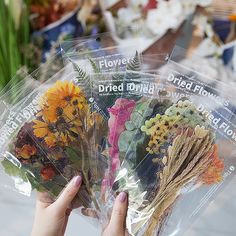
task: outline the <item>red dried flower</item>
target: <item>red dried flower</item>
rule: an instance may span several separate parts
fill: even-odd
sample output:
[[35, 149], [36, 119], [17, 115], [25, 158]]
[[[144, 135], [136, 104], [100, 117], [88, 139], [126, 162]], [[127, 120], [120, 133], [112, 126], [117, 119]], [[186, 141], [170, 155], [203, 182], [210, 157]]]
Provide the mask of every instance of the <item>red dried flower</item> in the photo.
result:
[[54, 176], [55, 178], [56, 173], [56, 169], [53, 167], [55, 166], [53, 166], [49, 164], [49, 165], [46, 166], [41, 169], [40, 174], [42, 178], [44, 181], [48, 181], [52, 179]]

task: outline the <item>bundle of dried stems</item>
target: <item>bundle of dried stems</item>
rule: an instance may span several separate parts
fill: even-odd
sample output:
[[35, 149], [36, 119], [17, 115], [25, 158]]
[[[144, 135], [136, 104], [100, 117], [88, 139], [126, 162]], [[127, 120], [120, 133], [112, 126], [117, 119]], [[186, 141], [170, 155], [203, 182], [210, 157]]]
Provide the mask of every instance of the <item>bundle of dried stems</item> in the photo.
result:
[[[166, 212], [174, 203], [179, 195], [182, 188], [191, 181], [195, 180], [207, 170], [211, 164], [212, 160], [211, 156], [214, 149], [214, 138], [211, 132], [203, 127], [196, 126], [194, 130], [188, 129], [184, 131], [173, 140], [173, 144], [168, 149], [168, 154], [163, 158], [164, 170], [159, 174], [160, 184], [157, 194], [151, 204], [144, 209], [143, 210], [144, 215], [151, 211], [152, 216], [148, 224], [146, 232], [143, 234], [146, 236], [150, 236], [154, 234], [156, 228], [160, 227]], [[135, 226], [135, 232], [138, 232], [139, 224]]]

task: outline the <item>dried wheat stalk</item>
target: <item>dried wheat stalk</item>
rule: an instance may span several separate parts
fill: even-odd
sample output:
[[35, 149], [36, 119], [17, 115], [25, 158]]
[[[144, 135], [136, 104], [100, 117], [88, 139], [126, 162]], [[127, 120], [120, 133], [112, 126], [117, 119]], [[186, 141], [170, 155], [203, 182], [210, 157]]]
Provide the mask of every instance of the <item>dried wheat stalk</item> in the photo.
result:
[[[213, 138], [211, 133], [207, 130], [202, 127], [197, 126], [192, 134], [190, 130], [183, 132], [174, 139], [172, 146], [169, 147], [168, 151], [168, 155], [162, 160], [165, 166], [163, 170], [160, 174], [160, 187], [156, 196], [152, 203], [143, 210], [145, 214], [149, 212], [153, 211], [152, 216], [149, 223], [146, 231], [144, 235], [146, 236], [150, 236], [154, 234], [155, 230], [159, 225], [163, 216], [164, 216], [165, 212], [176, 200], [178, 196], [180, 191], [186, 184], [202, 175], [208, 168], [212, 161], [211, 156], [213, 152]], [[145, 222], [141, 222], [136, 225], [134, 230], [136, 234], [139, 230], [139, 227]]]

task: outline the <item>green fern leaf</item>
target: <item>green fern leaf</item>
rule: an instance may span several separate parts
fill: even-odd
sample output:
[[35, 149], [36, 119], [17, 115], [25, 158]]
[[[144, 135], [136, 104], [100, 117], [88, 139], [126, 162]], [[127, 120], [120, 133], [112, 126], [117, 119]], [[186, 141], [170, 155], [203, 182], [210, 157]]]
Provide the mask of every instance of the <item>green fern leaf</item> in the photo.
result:
[[93, 60], [89, 58], [90, 63], [93, 69], [94, 73], [100, 73], [101, 72], [100, 69]]
[[76, 84], [78, 84], [81, 88], [82, 86], [82, 89], [88, 93], [91, 93], [91, 82], [89, 77], [86, 72], [81, 69], [75, 62], [71, 61], [71, 62], [73, 66], [74, 71], [78, 72], [77, 73], [76, 80]]
[[116, 73], [112, 75], [112, 78], [114, 82], [115, 85], [116, 83], [116, 81], [123, 81], [124, 77], [124, 74], [122, 73], [116, 72]]
[[141, 71], [141, 65], [138, 52], [136, 51], [134, 58], [129, 61], [129, 63], [127, 63], [126, 70], [129, 71], [133, 71], [137, 72]]
[[82, 70], [75, 62], [71, 61], [72, 65], [73, 65], [73, 69], [77, 72], [77, 77], [81, 82], [81, 80], [85, 80], [88, 79], [88, 76], [85, 71]]
[[138, 72], [142, 71], [141, 70], [141, 65], [138, 52], [136, 51], [134, 58], [129, 61], [129, 63], [127, 63], [126, 70], [126, 78], [127, 80], [132, 79], [136, 79], [136, 80], [141, 78], [140, 74]]

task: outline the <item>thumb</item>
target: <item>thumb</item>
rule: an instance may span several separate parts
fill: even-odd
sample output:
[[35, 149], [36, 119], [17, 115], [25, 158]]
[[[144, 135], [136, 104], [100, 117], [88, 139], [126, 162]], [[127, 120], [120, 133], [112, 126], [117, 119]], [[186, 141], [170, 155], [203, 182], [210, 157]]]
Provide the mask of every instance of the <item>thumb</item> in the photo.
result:
[[117, 197], [114, 204], [113, 208], [110, 222], [108, 227], [114, 232], [119, 233], [125, 233], [125, 225], [127, 212], [128, 204], [128, 198], [127, 193], [123, 192], [121, 192]]
[[70, 207], [72, 201], [76, 195], [77, 194], [82, 182], [82, 180], [81, 176], [77, 176], [72, 179], [63, 191], [59, 197], [59, 198], [50, 206], [56, 210], [58, 214], [65, 214], [66, 210]]

